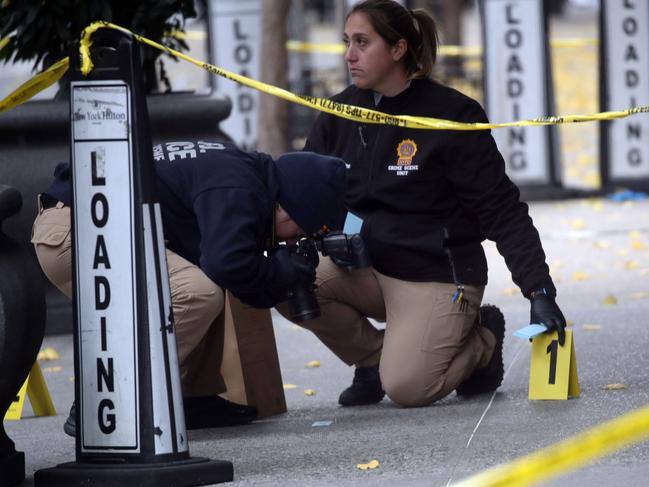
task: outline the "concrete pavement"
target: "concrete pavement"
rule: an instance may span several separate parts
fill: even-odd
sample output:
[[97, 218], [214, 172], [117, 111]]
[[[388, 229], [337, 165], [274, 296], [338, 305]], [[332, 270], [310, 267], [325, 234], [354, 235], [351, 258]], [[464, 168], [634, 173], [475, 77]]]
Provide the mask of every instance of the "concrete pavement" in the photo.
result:
[[[527, 399], [530, 348], [527, 342], [511, 336], [513, 331], [529, 321], [529, 305], [516, 290], [494, 244], [485, 243], [490, 266], [490, 281], [484, 301], [500, 305], [508, 324], [505, 352], [506, 379], [497, 394], [466, 399], [450, 396], [429, 408], [401, 409], [386, 399], [378, 405], [358, 408], [339, 408], [337, 394], [351, 382], [352, 370], [341, 363], [309, 333], [273, 315], [284, 381], [298, 386], [286, 391], [289, 413], [241, 427], [189, 432], [191, 455], [231, 460], [235, 470], [235, 485], [323, 486], [328, 485], [445, 485], [489, 467], [524, 455], [643, 405], [649, 403], [649, 379], [646, 370], [649, 363], [647, 315], [649, 308], [649, 201], [619, 203], [598, 199], [531, 204], [531, 212], [539, 229], [559, 292], [558, 301], [573, 327], [582, 397], [565, 401], [531, 402]], [[68, 335], [46, 337], [44, 345], [56, 348], [62, 356], [59, 361], [40, 363], [59, 415], [5, 423], [9, 434], [26, 456], [28, 479], [24, 485], [33, 485], [33, 471], [74, 460], [74, 442], [61, 429], [73, 397], [72, 337]], [[647, 485], [649, 445], [642, 443], [545, 485], [570, 486]], [[381, 463], [377, 469], [361, 471], [355, 465], [375, 459]], [[606, 384], [625, 383], [626, 389], [606, 390]], [[313, 427], [314, 421], [332, 421], [331, 426]], [[306, 362], [320, 360], [320, 368], [306, 368]], [[303, 394], [307, 387], [316, 390], [314, 397]]]

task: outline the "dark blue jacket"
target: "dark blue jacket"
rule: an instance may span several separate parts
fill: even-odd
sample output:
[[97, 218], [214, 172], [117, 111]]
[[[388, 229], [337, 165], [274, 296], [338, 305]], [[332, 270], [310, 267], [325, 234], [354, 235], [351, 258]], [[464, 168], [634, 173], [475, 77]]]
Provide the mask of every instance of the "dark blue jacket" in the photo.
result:
[[[325, 179], [340, 172], [344, 176], [344, 164], [337, 159], [298, 152], [299, 161], [287, 160], [291, 164], [283, 165], [266, 154], [243, 152], [233, 145], [214, 142], [193, 141], [189, 142], [168, 142], [154, 147], [154, 157], [157, 176], [157, 193], [161, 207], [166, 247], [201, 268], [209, 278], [222, 287], [229, 290], [242, 301], [256, 307], [272, 307], [285, 293], [281, 290], [293, 284], [272, 253], [266, 257], [263, 252], [264, 238], [272, 236], [272, 222], [280, 185], [279, 174], [284, 185], [287, 179], [277, 168], [298, 167], [298, 172], [308, 171], [313, 183], [321, 187]], [[55, 171], [55, 181], [46, 193], [71, 205], [69, 164], [60, 164]], [[324, 192], [321, 200], [314, 199], [324, 212], [317, 215], [321, 219], [339, 219], [332, 200], [334, 192]], [[342, 208], [342, 189], [345, 182], [341, 179], [339, 199]], [[291, 195], [299, 194], [300, 188], [295, 188]], [[320, 167], [321, 171], [309, 169]], [[284, 208], [291, 214], [290, 208]]]
[[277, 303], [271, 295], [274, 283], [280, 278], [281, 270], [274, 258], [264, 256], [262, 247], [264, 236], [271, 236], [273, 216], [278, 189], [273, 160], [266, 154], [242, 152], [233, 145], [210, 143], [201, 150], [200, 141], [193, 151], [194, 157], [185, 153], [182, 143], [166, 143], [154, 147], [155, 166], [158, 177], [158, 197], [161, 204], [164, 233], [168, 248], [201, 268], [211, 280], [234, 293], [241, 300], [257, 307], [271, 307]]

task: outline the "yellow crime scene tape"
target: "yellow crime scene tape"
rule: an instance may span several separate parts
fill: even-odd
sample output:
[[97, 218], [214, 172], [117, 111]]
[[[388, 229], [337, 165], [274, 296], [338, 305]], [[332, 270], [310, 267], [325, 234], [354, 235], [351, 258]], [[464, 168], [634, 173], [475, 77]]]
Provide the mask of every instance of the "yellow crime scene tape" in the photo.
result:
[[649, 405], [609, 421], [555, 444], [551, 445], [512, 462], [491, 468], [452, 485], [452, 487], [528, 487], [577, 468], [616, 451], [641, 442], [649, 438]]
[[[347, 48], [345, 44], [341, 43], [316, 43], [293, 40], [289, 40], [286, 44], [287, 50], [296, 52], [307, 53], [340, 54], [344, 54]], [[482, 48], [479, 47], [446, 45], [439, 47], [438, 52], [439, 56], [476, 56], [482, 54]]]
[[[346, 47], [344, 43], [318, 43], [295, 40], [288, 40], [286, 43], [287, 50], [296, 52], [311, 53], [338, 54], [344, 54]], [[474, 46], [445, 45], [439, 47], [438, 52], [439, 56], [477, 56], [481, 55], [483, 51], [482, 47]], [[573, 48], [599, 45], [598, 39], [566, 38], [560, 39], [551, 39], [550, 46], [554, 48]], [[185, 32], [177, 31], [172, 31], [168, 35], [184, 40], [203, 40], [207, 39], [207, 33], [203, 31], [189, 31]]]
[[173, 30], [165, 33], [165, 35], [174, 37], [181, 40], [207, 40], [207, 33], [204, 31], [185, 31]]
[[69, 67], [69, 58], [64, 58], [54, 64], [49, 68], [24, 83], [2, 100], [0, 100], [0, 113], [7, 111], [27, 101], [37, 94], [58, 81], [65, 73]]
[[[522, 121], [499, 123], [465, 123], [429, 117], [418, 117], [406, 115], [393, 115], [361, 107], [339, 103], [329, 99], [296, 95], [289, 91], [275, 86], [257, 81], [207, 63], [202, 62], [173, 49], [136, 34], [127, 29], [105, 21], [99, 21], [91, 24], [84, 30], [80, 44], [82, 63], [82, 72], [87, 75], [93, 67], [90, 55], [91, 35], [100, 28], [111, 28], [122, 31], [131, 35], [140, 42], [156, 48], [167, 53], [171, 56], [185, 60], [210, 72], [257, 90], [280, 98], [290, 102], [305, 106], [346, 119], [363, 123], [382, 124], [409, 128], [439, 130], [459, 130], [466, 131], [494, 129], [508, 127], [549, 125], [618, 119], [638, 113], [649, 113], [649, 106], [641, 106], [619, 111], [613, 111], [584, 115], [551, 116]], [[28, 93], [22, 93], [22, 88], [29, 84], [29, 81], [7, 98], [26, 100], [35, 94], [33, 90]], [[5, 99], [0, 102], [0, 112], [16, 105]], [[46, 77], [49, 70], [41, 74]]]
[[[344, 43], [315, 43], [292, 40], [286, 42], [286, 48], [292, 51], [310, 53], [319, 53], [344, 54], [347, 48]], [[483, 51], [482, 47], [474, 46], [443, 45], [439, 47], [438, 52], [439, 56], [477, 56], [481, 55]], [[571, 48], [598, 45], [597, 39], [578, 39], [566, 38], [564, 39], [554, 39], [550, 41], [550, 46], [554, 48]]]
[[636, 107], [622, 111], [612, 111], [587, 115], [571, 115], [559, 117], [544, 117], [531, 120], [496, 124], [486, 123], [464, 123], [428, 117], [418, 117], [406, 115], [392, 115], [365, 108], [339, 103], [332, 100], [307, 96], [298, 96], [287, 90], [268, 84], [260, 82], [204, 62], [199, 61], [175, 50], [133, 33], [127, 29], [105, 21], [92, 23], [84, 30], [80, 44], [82, 60], [81, 72], [87, 75], [93, 67], [90, 57], [90, 38], [97, 29], [107, 27], [119, 30], [133, 35], [138, 41], [166, 52], [170, 55], [187, 61], [222, 77], [285, 100], [350, 120], [365, 123], [384, 124], [410, 128], [442, 130], [482, 130], [507, 127], [545, 125], [623, 118], [636, 113], [649, 113], [649, 106]]
[[[302, 53], [312, 53], [333, 54], [340, 55], [344, 54], [347, 48], [344, 43], [319, 43], [295, 40], [288, 40], [286, 43], [286, 49], [290, 51]], [[482, 48], [478, 47], [471, 47], [447, 45], [440, 47], [438, 51], [441, 56], [475, 56], [482, 54]], [[207, 39], [207, 33], [203, 31], [189, 31], [185, 32], [177, 31], [168, 32], [168, 34], [178, 39], [185, 40], [203, 40]]]

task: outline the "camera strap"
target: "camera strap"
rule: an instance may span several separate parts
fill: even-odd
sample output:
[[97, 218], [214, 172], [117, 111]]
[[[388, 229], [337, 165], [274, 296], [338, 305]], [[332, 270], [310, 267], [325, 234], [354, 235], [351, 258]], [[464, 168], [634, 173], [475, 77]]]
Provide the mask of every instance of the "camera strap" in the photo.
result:
[[263, 236], [261, 244], [263, 251], [271, 250], [275, 248], [277, 243], [276, 240], [276, 211], [279, 204], [278, 201], [274, 204], [270, 221], [270, 232], [268, 232]]

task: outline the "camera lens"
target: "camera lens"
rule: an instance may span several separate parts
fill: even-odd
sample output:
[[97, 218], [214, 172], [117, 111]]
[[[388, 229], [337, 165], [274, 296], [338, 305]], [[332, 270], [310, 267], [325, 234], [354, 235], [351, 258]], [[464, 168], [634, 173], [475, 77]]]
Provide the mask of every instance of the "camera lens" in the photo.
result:
[[310, 287], [302, 286], [296, 286], [293, 291], [292, 295], [287, 302], [289, 309], [290, 321], [299, 322], [315, 318], [320, 316], [320, 309], [316, 298]]

